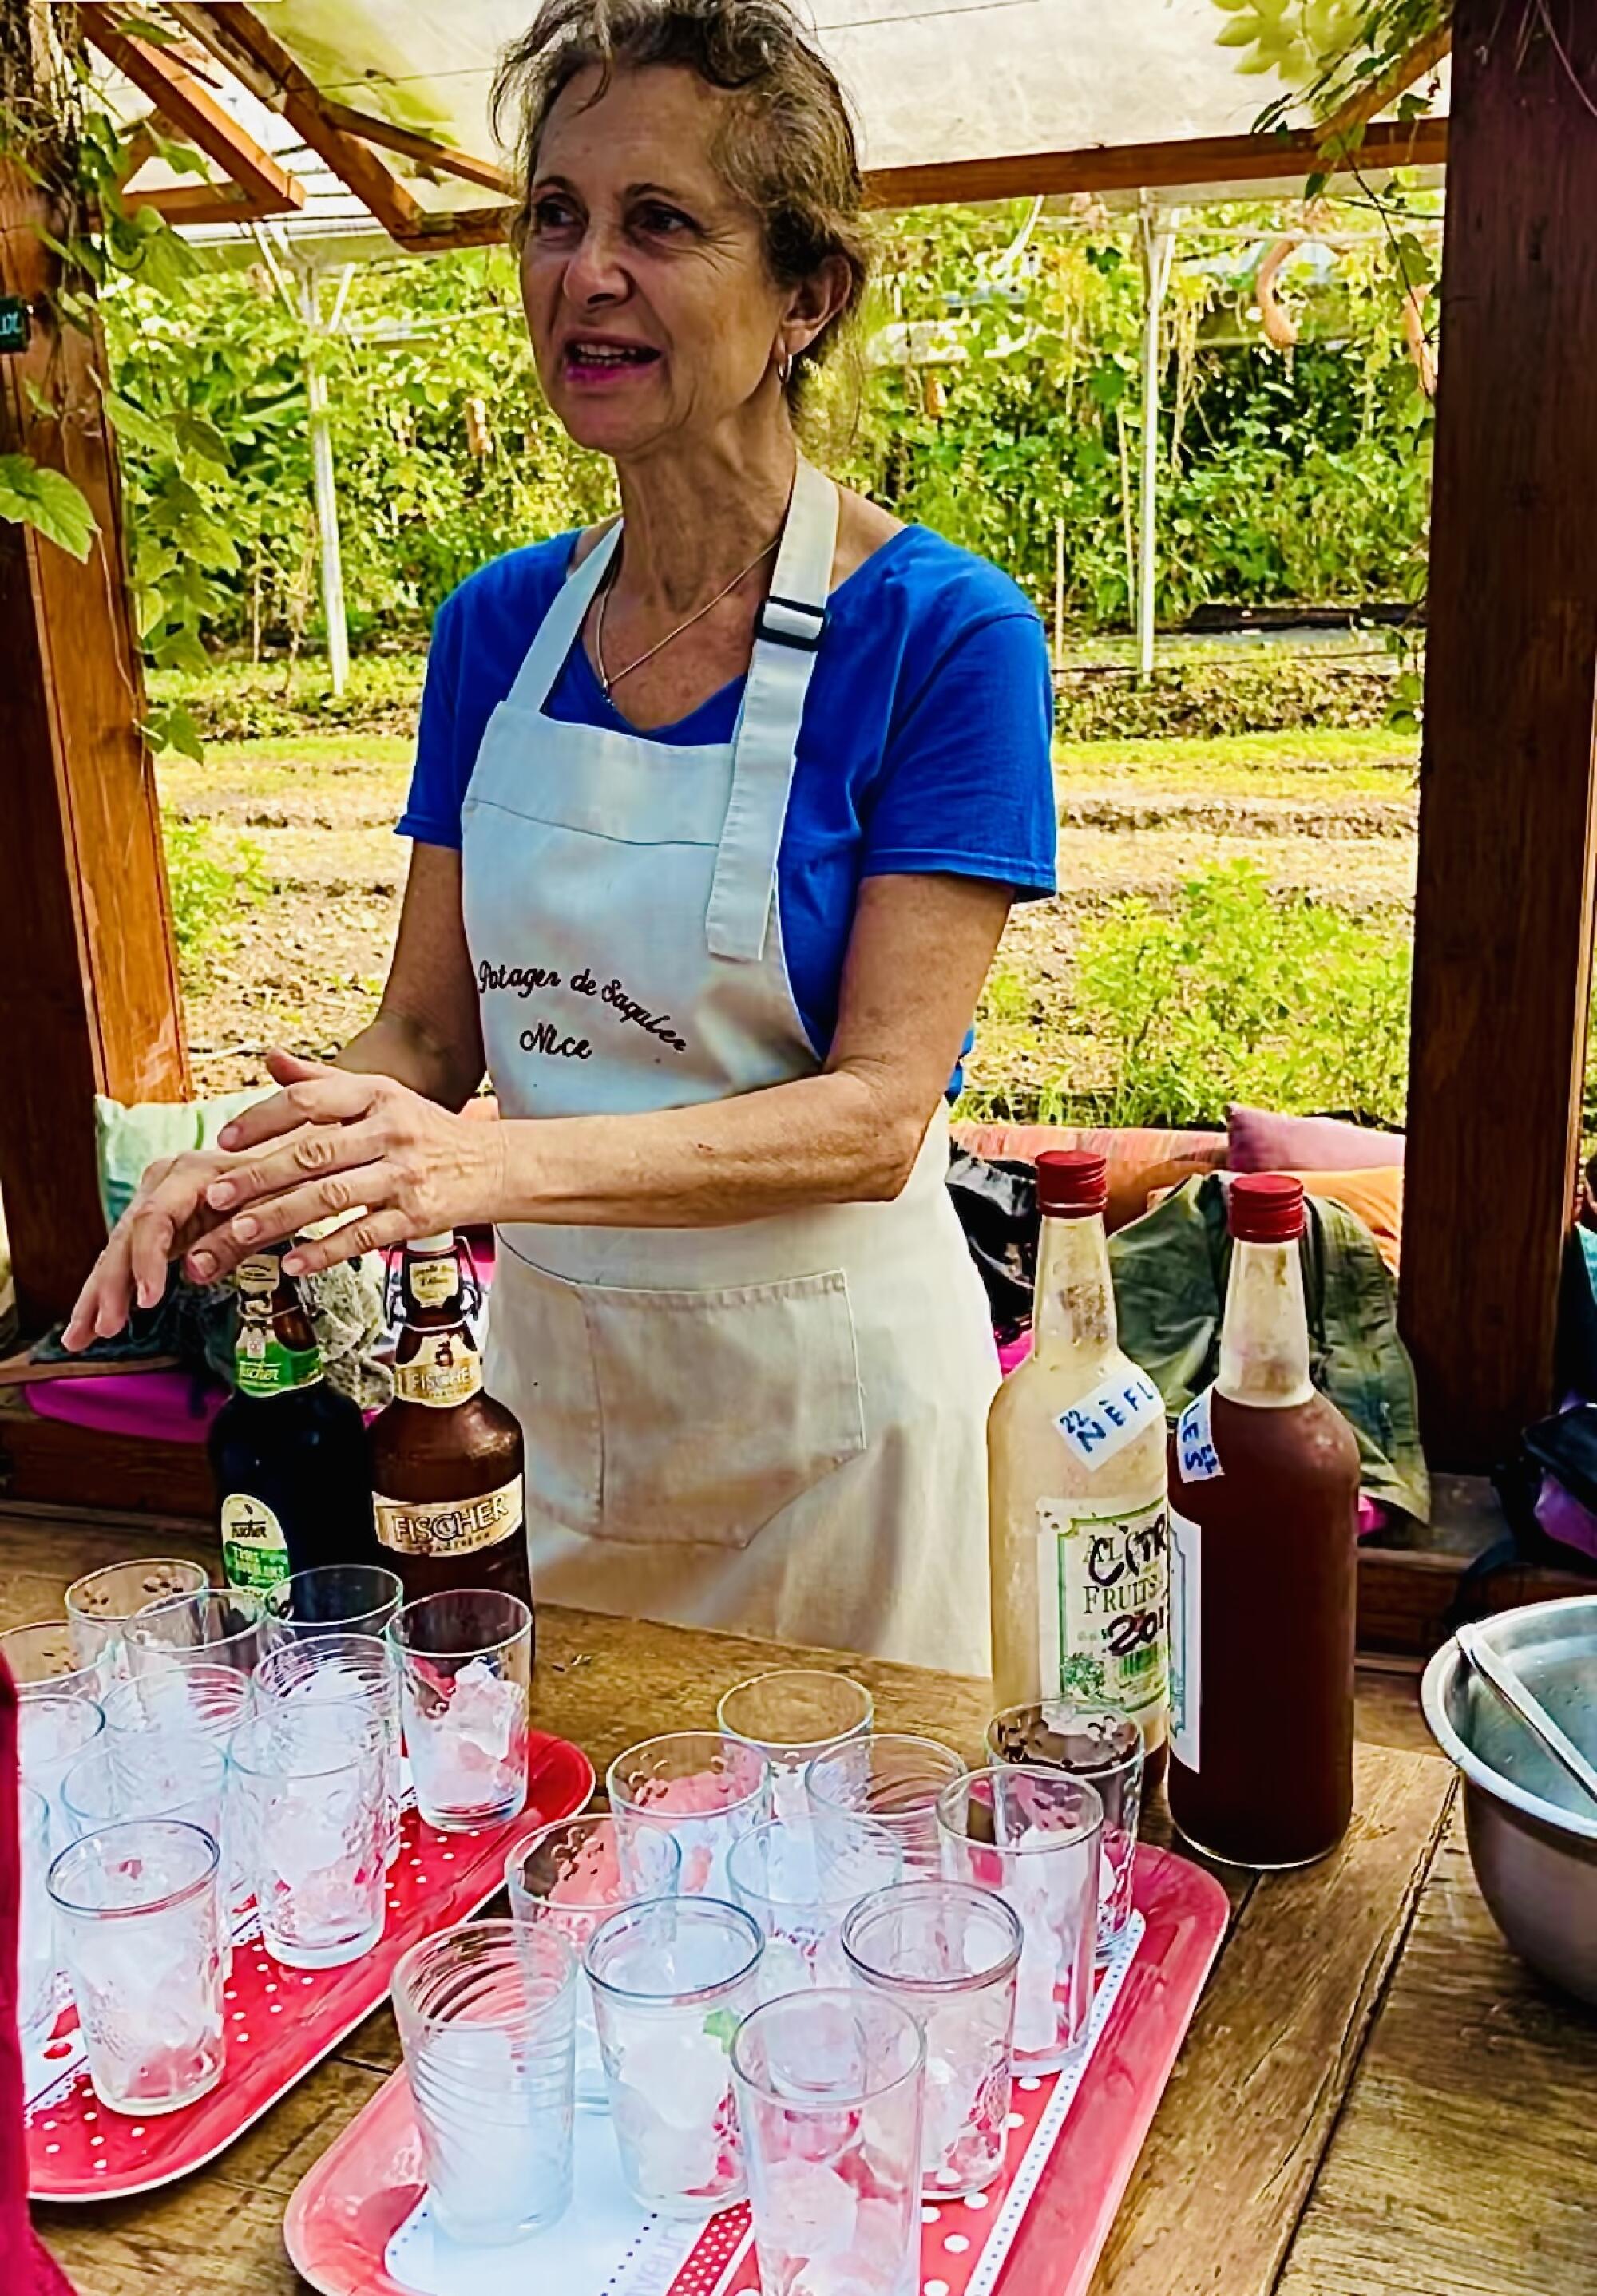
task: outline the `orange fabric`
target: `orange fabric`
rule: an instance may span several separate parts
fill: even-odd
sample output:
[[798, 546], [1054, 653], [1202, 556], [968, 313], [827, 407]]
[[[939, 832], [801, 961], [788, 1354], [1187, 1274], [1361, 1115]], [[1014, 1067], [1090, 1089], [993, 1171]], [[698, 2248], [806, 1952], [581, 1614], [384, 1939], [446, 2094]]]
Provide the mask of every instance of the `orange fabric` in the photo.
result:
[[1034, 1161], [1041, 1150], [1079, 1148], [1106, 1155], [1110, 1194], [1106, 1223], [1111, 1233], [1142, 1215], [1154, 1191], [1168, 1191], [1196, 1175], [1225, 1167], [1229, 1141], [1224, 1132], [1164, 1130], [1146, 1128], [1107, 1128], [960, 1124], [954, 1128], [955, 1144], [984, 1159]]
[[1335, 1172], [1297, 1173], [1309, 1194], [1331, 1198], [1354, 1214], [1371, 1230], [1381, 1256], [1395, 1278], [1400, 1267], [1404, 1175], [1401, 1165]]

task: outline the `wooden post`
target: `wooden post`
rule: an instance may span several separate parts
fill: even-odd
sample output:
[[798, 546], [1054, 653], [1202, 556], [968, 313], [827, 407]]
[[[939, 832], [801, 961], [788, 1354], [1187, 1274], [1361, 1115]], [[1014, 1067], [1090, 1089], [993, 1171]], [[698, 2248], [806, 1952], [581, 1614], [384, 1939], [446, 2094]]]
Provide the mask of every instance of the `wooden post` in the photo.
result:
[[1535, 0], [1457, 0], [1445, 250], [1419, 851], [1402, 1312], [1420, 1381], [1424, 1431], [1434, 1465], [1484, 1469], [1510, 1451], [1525, 1423], [1553, 1406], [1556, 1293], [1578, 1149], [1593, 928], [1594, 702], [1597, 698], [1597, 10]]
[[[37, 233], [62, 236], [65, 219], [51, 195], [0, 160], [0, 290], [35, 307], [27, 352], [0, 360], [0, 454], [20, 453], [69, 474], [87, 498], [101, 531], [85, 564], [29, 529], [0, 521], [0, 1040], [6, 1070], [0, 1095], [0, 1183], [24, 1328], [37, 1328], [68, 1308], [105, 1235], [95, 1177], [93, 1095], [97, 1091], [128, 1101], [183, 1098], [189, 1083], [153, 770], [139, 729], [144, 710], [137, 643], [126, 586], [114, 445], [104, 422], [93, 370], [103, 357], [98, 336], [55, 323], [53, 304], [60, 267]], [[43, 75], [29, 87], [28, 53], [14, 28], [24, 11], [4, 0], [8, 24], [1, 91], [9, 103], [49, 101]], [[60, 421], [42, 414], [29, 387], [63, 410]]]

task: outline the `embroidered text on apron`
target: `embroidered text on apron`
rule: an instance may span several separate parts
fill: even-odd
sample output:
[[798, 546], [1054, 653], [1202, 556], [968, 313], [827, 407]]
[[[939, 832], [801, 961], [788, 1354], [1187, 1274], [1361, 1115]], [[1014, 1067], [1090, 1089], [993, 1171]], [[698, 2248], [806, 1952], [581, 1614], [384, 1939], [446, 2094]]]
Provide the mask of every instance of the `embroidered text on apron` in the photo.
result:
[[[519, 1225], [499, 1230], [487, 1384], [522, 1416], [528, 1448], [527, 1506], [535, 1593], [540, 1600], [844, 1648], [972, 1673], [988, 1669], [984, 1416], [998, 1377], [982, 1291], [946, 1190], [947, 1111], [939, 1109], [907, 1187], [893, 1203], [826, 1206], [722, 1227], [671, 1230]], [[824, 627], [838, 509], [833, 484], [801, 461], [732, 743], [681, 749], [630, 731], [553, 720], [543, 710], [620, 539], [614, 528], [563, 586], [482, 742], [463, 812], [463, 899], [490, 1071], [504, 1117], [605, 1116], [699, 1104], [819, 1072], [784, 964], [776, 871], [805, 693]]]

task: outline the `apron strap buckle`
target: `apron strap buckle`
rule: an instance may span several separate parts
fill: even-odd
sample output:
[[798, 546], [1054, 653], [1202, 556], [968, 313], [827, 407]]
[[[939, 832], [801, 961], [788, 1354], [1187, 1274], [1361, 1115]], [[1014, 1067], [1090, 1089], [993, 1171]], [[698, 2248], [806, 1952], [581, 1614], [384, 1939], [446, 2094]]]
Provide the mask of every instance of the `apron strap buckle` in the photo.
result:
[[816, 653], [821, 644], [827, 620], [827, 608], [806, 602], [778, 595], [772, 592], [765, 600], [756, 624], [756, 637], [804, 652]]

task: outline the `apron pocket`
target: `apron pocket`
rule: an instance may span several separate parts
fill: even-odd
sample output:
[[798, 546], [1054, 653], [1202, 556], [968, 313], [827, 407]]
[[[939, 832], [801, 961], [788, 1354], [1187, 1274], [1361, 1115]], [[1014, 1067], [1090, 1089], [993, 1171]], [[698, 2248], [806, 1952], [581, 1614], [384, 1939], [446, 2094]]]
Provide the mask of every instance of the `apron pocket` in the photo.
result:
[[757, 1286], [691, 1292], [583, 1286], [582, 1294], [597, 1383], [602, 1449], [601, 1503], [594, 1536], [625, 1542], [745, 1547], [774, 1516], [831, 1471], [865, 1450], [864, 1419], [853, 1324], [845, 1276], [839, 1270]]

